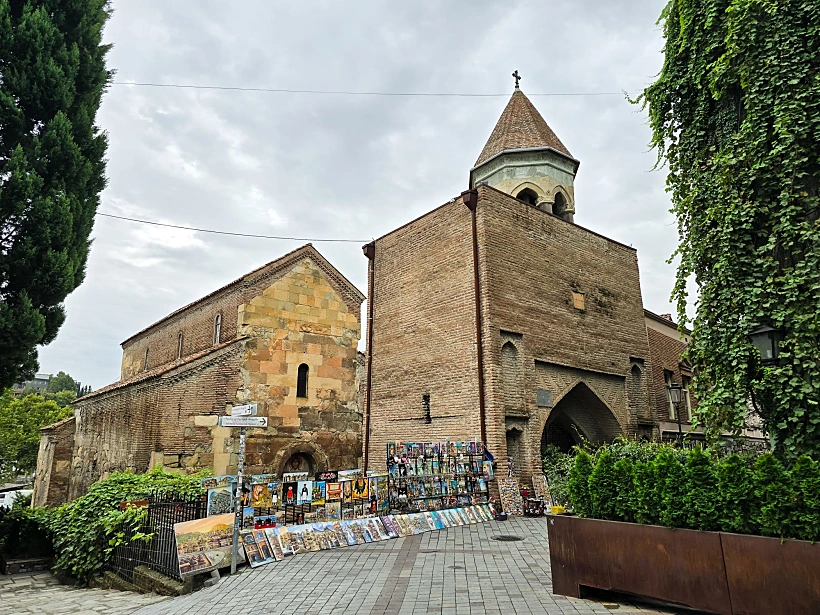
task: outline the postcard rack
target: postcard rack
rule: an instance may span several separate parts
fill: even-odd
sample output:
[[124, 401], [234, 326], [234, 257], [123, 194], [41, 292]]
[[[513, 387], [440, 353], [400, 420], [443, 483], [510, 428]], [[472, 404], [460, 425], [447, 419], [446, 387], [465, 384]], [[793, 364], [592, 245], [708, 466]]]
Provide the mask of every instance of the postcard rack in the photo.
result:
[[439, 443], [411, 443], [395, 442], [387, 444], [388, 493], [390, 510], [404, 512], [422, 512], [488, 503], [488, 482], [493, 479], [492, 463], [485, 460], [483, 443], [446, 441]]

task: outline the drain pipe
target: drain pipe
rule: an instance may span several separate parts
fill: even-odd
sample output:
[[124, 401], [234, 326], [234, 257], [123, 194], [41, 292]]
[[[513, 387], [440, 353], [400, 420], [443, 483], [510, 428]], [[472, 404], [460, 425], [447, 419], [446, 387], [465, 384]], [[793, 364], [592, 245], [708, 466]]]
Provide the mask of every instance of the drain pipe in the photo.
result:
[[486, 416], [484, 382], [482, 324], [482, 315], [480, 299], [480, 285], [477, 230], [477, 216], [478, 194], [477, 190], [473, 189], [461, 193], [463, 203], [471, 212], [474, 283], [477, 354], [480, 424], [480, 436], [484, 446], [488, 446], [486, 435]]
[[376, 246], [375, 241], [363, 246], [363, 253], [368, 259], [368, 292], [367, 339], [366, 384], [365, 417], [365, 426], [363, 460], [363, 473], [368, 470], [370, 430], [372, 367], [373, 319], [374, 311], [374, 286], [375, 258]]

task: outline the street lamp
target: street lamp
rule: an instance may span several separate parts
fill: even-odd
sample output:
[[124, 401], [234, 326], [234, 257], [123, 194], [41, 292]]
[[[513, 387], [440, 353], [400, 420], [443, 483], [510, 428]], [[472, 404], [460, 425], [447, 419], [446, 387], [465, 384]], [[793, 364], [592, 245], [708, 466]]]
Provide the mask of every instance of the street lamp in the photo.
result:
[[680, 411], [681, 395], [682, 388], [680, 384], [676, 383], [673, 383], [667, 387], [670, 401], [674, 405], [678, 428], [678, 439], [679, 443], [682, 442], [682, 427]]
[[776, 364], [779, 359], [779, 347], [782, 340], [783, 336], [781, 331], [766, 324], [761, 324], [748, 334], [749, 340], [759, 351], [761, 355], [761, 362], [765, 365], [769, 365]]

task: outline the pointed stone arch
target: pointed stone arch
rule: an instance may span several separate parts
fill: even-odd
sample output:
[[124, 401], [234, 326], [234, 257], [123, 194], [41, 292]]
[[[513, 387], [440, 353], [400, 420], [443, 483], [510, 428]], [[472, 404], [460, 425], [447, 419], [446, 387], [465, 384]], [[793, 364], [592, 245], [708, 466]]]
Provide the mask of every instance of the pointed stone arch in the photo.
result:
[[572, 221], [574, 217], [575, 209], [574, 202], [569, 193], [563, 186], [557, 185], [552, 190], [549, 198], [552, 202], [552, 213], [568, 221]]
[[624, 432], [615, 414], [606, 402], [584, 380], [580, 380], [569, 388], [555, 404], [541, 427], [542, 445], [555, 444], [566, 450], [573, 444], [578, 444], [582, 437], [596, 444], [612, 440]]
[[529, 203], [534, 206], [540, 207], [544, 203], [548, 201], [547, 195], [542, 187], [532, 182], [526, 181], [516, 186], [511, 192], [512, 196], [518, 199]]

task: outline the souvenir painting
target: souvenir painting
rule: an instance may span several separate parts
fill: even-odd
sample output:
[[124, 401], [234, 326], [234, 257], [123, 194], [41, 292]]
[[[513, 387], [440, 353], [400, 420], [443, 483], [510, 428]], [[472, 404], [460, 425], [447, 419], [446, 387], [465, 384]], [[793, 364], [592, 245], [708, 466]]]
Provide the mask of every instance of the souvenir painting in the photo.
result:
[[277, 561], [282, 561], [284, 558], [284, 554], [279, 537], [279, 528], [275, 528], [271, 527], [264, 530], [266, 536], [272, 552], [273, 557]]
[[359, 544], [355, 535], [350, 521], [343, 521], [341, 523], [345, 536], [348, 546], [354, 546]]
[[293, 506], [297, 504], [297, 500], [298, 482], [284, 482], [283, 485], [283, 492], [282, 501], [283, 505], [288, 506]]
[[331, 524], [332, 529], [336, 536], [339, 547], [344, 547], [348, 546], [347, 537], [343, 526], [341, 521], [336, 521]]
[[266, 563], [263, 558], [260, 552], [254, 535], [252, 531], [249, 530], [240, 532], [240, 541], [244, 548], [247, 560], [252, 568], [254, 568]]
[[352, 494], [354, 499], [368, 499], [368, 495], [369, 491], [368, 486], [368, 479], [361, 477], [353, 480], [352, 490]]
[[229, 486], [237, 481], [236, 475], [221, 475], [219, 476], [209, 477], [201, 479], [201, 485], [203, 489], [206, 489]]
[[254, 511], [253, 507], [243, 507], [242, 514], [242, 518], [241, 529], [245, 530], [254, 528]]
[[342, 488], [342, 501], [345, 503], [352, 503], [352, 481], [346, 480], [341, 482]]
[[546, 476], [543, 474], [537, 474], [532, 476], [532, 482], [534, 491], [537, 498], [540, 499], [546, 503], [549, 499], [549, 494]]
[[312, 493], [313, 481], [298, 481], [297, 486], [297, 504], [310, 504], [312, 500]]
[[288, 527], [288, 535], [292, 552], [295, 554], [305, 553], [308, 549], [304, 541], [303, 533], [305, 529], [305, 525], [296, 525]]
[[315, 474], [315, 481], [332, 482], [338, 482], [338, 471], [326, 471]]
[[263, 561], [262, 563], [270, 563], [276, 560], [272, 549], [267, 537], [265, 530], [261, 529], [257, 529], [252, 532]]
[[424, 516], [426, 522], [428, 526], [431, 531], [433, 530], [440, 529], [436, 527], [435, 520], [432, 512], [427, 512]]
[[282, 474], [282, 480], [289, 482], [297, 482], [301, 480], [308, 480], [309, 476], [308, 472], [301, 471], [299, 472], [288, 472]]
[[392, 518], [388, 515], [380, 518], [389, 538], [395, 538], [399, 536], [399, 533], [394, 523]]
[[335, 501], [331, 502], [327, 502], [325, 506], [326, 516], [327, 520], [332, 522], [335, 521], [339, 521], [341, 518], [341, 502]]
[[436, 511], [431, 513], [436, 529], [440, 530], [445, 529], [446, 526], [440, 512]]
[[[231, 565], [233, 545], [234, 513], [228, 513], [221, 515], [208, 517], [174, 524], [174, 528], [180, 572], [183, 577]], [[245, 561], [244, 551], [240, 548], [238, 556], [239, 561]]]
[[250, 501], [249, 506], [256, 508], [267, 508], [272, 507], [272, 501], [268, 484], [266, 483], [255, 483], [251, 485]]
[[321, 505], [325, 504], [326, 483], [323, 481], [314, 481], [312, 488], [312, 504], [317, 505]]
[[342, 500], [342, 488], [341, 483], [337, 482], [326, 482], [326, 501], [338, 500]]
[[234, 510], [233, 491], [233, 485], [221, 486], [208, 489], [207, 512], [207, 516], [219, 515], [229, 513]]

